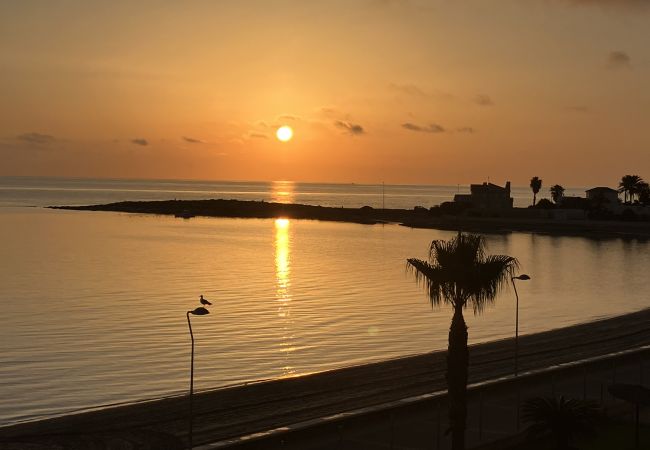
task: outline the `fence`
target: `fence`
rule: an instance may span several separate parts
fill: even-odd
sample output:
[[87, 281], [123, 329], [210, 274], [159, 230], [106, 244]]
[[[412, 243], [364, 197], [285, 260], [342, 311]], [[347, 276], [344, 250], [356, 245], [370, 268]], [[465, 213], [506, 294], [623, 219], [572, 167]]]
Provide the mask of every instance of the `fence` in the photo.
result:
[[[524, 427], [521, 416], [521, 406], [526, 399], [539, 396], [547, 396], [589, 399], [598, 401], [608, 415], [633, 414], [634, 407], [612, 397], [607, 390], [608, 386], [615, 383], [645, 384], [650, 378], [650, 345], [640, 348], [541, 369], [470, 385], [468, 391], [467, 447], [489, 448], [489, 444], [521, 436]], [[303, 450], [338, 449], [443, 450], [450, 448], [450, 439], [446, 432], [448, 428], [446, 390], [317, 419], [266, 432], [197, 447], [201, 450], [229, 448], [240, 450], [262, 449]]]

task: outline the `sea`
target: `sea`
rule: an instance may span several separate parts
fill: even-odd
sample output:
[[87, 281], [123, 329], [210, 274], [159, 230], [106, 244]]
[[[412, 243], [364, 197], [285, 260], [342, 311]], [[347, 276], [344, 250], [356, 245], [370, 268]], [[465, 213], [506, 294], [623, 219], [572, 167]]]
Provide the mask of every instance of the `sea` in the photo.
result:
[[[448, 306], [434, 307], [405, 265], [408, 257], [426, 258], [431, 240], [452, 238], [454, 232], [408, 228], [397, 225], [368, 225], [284, 219], [181, 218], [123, 213], [53, 210], [45, 206], [96, 204], [127, 200], [201, 199], [217, 198], [287, 202], [329, 206], [405, 208], [434, 206], [470, 190], [468, 186], [334, 184], [321, 183], [76, 179], [27, 177], [0, 177], [0, 343], [0, 426], [110, 406], [185, 394], [189, 387], [190, 341], [186, 312], [198, 306], [199, 294], [212, 301], [209, 315], [191, 317], [196, 340], [195, 390], [204, 391], [263, 380], [294, 376], [444, 349], [451, 316]], [[648, 308], [647, 275], [650, 264], [650, 243], [642, 240], [563, 237], [531, 233], [486, 234], [489, 253], [514, 255], [531, 280], [519, 282], [521, 334], [527, 334]], [[515, 293], [508, 288], [480, 316], [467, 311], [470, 344], [511, 337], [515, 330]], [[515, 205], [526, 206], [533, 200], [529, 187], [514, 187]], [[584, 188], [571, 188], [567, 195], [584, 195]]]

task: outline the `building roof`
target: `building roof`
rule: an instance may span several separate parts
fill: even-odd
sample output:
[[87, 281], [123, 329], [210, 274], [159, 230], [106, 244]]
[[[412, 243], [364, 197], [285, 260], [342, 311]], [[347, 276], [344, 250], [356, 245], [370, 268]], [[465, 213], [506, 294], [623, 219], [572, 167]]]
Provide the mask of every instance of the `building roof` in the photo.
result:
[[618, 191], [614, 189], [607, 187], [596, 187], [589, 189], [585, 192], [613, 192], [618, 194]]
[[454, 201], [457, 202], [471, 202], [473, 198], [471, 194], [455, 194], [454, 197]]
[[501, 191], [506, 191], [506, 188], [492, 183], [483, 182], [485, 183], [479, 184], [472, 184], [471, 183], [470, 188], [472, 191], [476, 189], [484, 190]]

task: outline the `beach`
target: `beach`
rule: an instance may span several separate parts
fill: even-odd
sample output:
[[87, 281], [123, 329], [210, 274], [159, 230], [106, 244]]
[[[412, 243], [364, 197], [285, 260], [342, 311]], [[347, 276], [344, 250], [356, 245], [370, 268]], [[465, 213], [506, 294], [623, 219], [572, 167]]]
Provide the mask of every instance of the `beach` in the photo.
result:
[[[294, 423], [361, 407], [378, 404], [445, 388], [445, 351], [424, 354], [298, 377], [282, 379], [199, 393], [195, 397], [194, 444], [198, 445], [275, 428]], [[88, 441], [143, 440], [163, 442], [171, 448], [178, 448], [186, 438], [188, 406], [187, 396], [123, 406], [0, 428], [0, 449], [10, 449], [13, 442], [59, 445], [65, 444], [68, 448], [88, 448]], [[631, 314], [519, 337], [519, 366], [521, 370], [530, 370], [650, 344], [650, 308]], [[470, 346], [470, 383], [512, 374], [514, 345], [513, 338]]]

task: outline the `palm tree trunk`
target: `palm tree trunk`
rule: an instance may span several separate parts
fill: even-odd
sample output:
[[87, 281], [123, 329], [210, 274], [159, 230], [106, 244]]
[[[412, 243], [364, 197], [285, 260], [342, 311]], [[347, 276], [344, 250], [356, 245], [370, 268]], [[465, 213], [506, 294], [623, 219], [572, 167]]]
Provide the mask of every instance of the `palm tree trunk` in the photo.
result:
[[449, 417], [452, 436], [452, 450], [465, 450], [465, 435], [467, 408], [467, 394], [468, 364], [469, 360], [467, 327], [463, 316], [462, 305], [454, 307], [454, 313], [450, 327], [447, 360], [447, 378], [449, 405]]
[[534, 193], [533, 206], [537, 205], [536, 204], [536, 193]]

